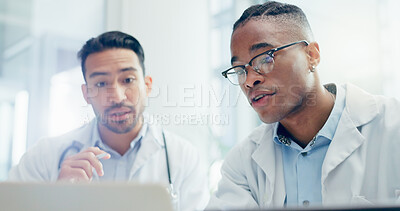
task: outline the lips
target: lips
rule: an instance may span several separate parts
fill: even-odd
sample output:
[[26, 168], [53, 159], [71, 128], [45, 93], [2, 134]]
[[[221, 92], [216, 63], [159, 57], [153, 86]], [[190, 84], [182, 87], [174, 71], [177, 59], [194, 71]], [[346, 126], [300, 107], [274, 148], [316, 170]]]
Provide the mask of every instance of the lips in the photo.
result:
[[122, 107], [120, 108], [116, 108], [111, 110], [107, 112], [109, 116], [110, 115], [122, 115], [120, 114], [128, 113], [132, 111], [130, 108]]
[[252, 99], [253, 102], [257, 101], [263, 97], [264, 97], [268, 94], [263, 94], [259, 95]]
[[119, 107], [121, 108], [116, 108], [112, 109], [107, 112], [107, 115], [111, 121], [119, 122], [122, 121], [127, 120], [132, 112], [132, 109], [125, 107]]
[[271, 99], [276, 93], [275, 91], [267, 90], [258, 90], [256, 91], [255, 91], [250, 94], [249, 101], [252, 106], [255, 107], [266, 105], [268, 103], [269, 99]]

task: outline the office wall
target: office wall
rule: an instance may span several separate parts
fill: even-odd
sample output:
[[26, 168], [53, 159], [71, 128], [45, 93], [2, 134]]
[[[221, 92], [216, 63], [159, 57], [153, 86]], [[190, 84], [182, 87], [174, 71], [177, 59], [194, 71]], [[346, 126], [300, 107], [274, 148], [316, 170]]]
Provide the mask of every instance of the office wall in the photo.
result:
[[372, 93], [377, 94], [382, 94], [400, 99], [399, 88], [399, 68], [397, 62], [400, 52], [400, 43], [399, 39], [400, 31], [400, 16], [397, 10], [400, 6], [400, 1], [392, 0], [354, 0], [350, 1], [342, 0], [329, 1], [309, 0], [305, 1], [285, 0], [285, 2], [295, 4], [302, 8], [308, 17], [316, 39], [320, 46], [321, 58], [321, 62], [318, 68], [323, 83], [335, 82], [341, 84], [349, 82], [355, 84]]
[[116, 1], [108, 1], [107, 30], [121, 30], [131, 34], [139, 40], [144, 48], [146, 59], [145, 57], [146, 74], [153, 77], [153, 91], [149, 98], [147, 110], [151, 122], [161, 124], [167, 129], [175, 132], [188, 139], [202, 151], [203, 157], [207, 158], [210, 152], [209, 147], [213, 139], [211, 129], [213, 122], [211, 108], [208, 98], [212, 89], [209, 50], [209, 14], [208, 1], [184, 0], [171, 0], [167, 1], [151, 0], [147, 1], [135, 0], [128, 0]]

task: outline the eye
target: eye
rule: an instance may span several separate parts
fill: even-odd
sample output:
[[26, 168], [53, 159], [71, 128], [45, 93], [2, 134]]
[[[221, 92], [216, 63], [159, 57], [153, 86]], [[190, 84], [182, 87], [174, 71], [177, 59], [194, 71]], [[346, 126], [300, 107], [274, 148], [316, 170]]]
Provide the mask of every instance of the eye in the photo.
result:
[[124, 79], [124, 83], [128, 83], [126, 84], [130, 83], [133, 83], [135, 80], [135, 78], [131, 77], [129, 78]]
[[245, 74], [245, 72], [243, 68], [239, 68], [235, 69], [235, 71], [237, 75], [241, 75]]
[[260, 59], [260, 63], [262, 64], [266, 64], [271, 63], [273, 62], [273, 58], [269, 55], [268, 54], [264, 56]]
[[105, 82], [99, 82], [95, 84], [95, 86], [100, 88], [105, 86], [108, 84]]

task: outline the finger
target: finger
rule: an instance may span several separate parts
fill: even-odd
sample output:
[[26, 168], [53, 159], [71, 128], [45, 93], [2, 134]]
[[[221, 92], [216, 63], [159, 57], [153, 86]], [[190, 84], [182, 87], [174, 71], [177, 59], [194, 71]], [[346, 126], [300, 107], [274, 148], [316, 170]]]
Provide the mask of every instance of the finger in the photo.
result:
[[89, 157], [95, 157], [95, 154], [93, 152], [87, 151], [83, 151], [78, 153], [67, 157], [65, 160], [86, 160], [91, 158]]
[[71, 182], [80, 181], [90, 181], [90, 179], [87, 175], [86, 171], [84, 169], [80, 168], [72, 168], [72, 167], [68, 165], [64, 165], [61, 169], [58, 178], [59, 181], [67, 181]]
[[98, 154], [100, 154], [106, 152], [102, 150], [98, 147], [89, 147], [83, 151], [81, 152], [92, 152], [97, 155]]
[[87, 160], [96, 171], [99, 176], [103, 176], [104, 175], [103, 166], [102, 164], [96, 156], [96, 155], [107, 154], [101, 159], [108, 159], [112, 156], [111, 155], [102, 150], [101, 150], [97, 147], [90, 147], [79, 153], [66, 158], [66, 160]]
[[104, 153], [96, 155], [96, 158], [100, 160], [101, 159], [107, 159], [111, 158], [111, 155], [108, 153]]
[[101, 162], [96, 158], [95, 158], [96, 160], [92, 162], [91, 162], [93, 167], [96, 171], [98, 176], [103, 176], [104, 174], [103, 166]]
[[97, 147], [90, 147], [85, 150], [87, 152], [92, 152], [96, 155], [97, 159], [107, 159], [111, 158], [111, 155], [108, 153], [102, 150]]
[[81, 152], [77, 154], [67, 157], [67, 159], [72, 159], [76, 160], [87, 159], [94, 156], [98, 159], [108, 159], [112, 156], [110, 154], [102, 150], [90, 150], [88, 147], [88, 149]]
[[80, 153], [74, 156], [76, 157], [72, 158], [75, 160], [84, 160], [89, 162], [91, 166], [92, 167], [94, 168], [99, 176], [103, 176], [104, 175], [103, 166], [99, 159], [96, 156], [92, 151], [84, 151]]
[[91, 164], [88, 160], [69, 160], [71, 161], [66, 161], [66, 164], [64, 165], [68, 165], [71, 168], [78, 168], [83, 169], [89, 179], [91, 179], [93, 175], [93, 168]]
[[[90, 159], [89, 160], [99, 176], [103, 176], [104, 174], [103, 166], [100, 160], [103, 159], [110, 159], [111, 157], [112, 156], [108, 153], [102, 150], [97, 147], [89, 147], [83, 152], [93, 153], [95, 156], [96, 160]], [[90, 157], [93, 157], [91, 156], [93, 155], [89, 154]]]

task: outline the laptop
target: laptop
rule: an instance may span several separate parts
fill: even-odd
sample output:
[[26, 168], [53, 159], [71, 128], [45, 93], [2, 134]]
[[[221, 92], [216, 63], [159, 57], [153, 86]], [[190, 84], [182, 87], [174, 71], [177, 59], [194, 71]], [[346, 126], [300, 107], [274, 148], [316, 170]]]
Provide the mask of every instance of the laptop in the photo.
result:
[[0, 184], [0, 205], [2, 210], [14, 210], [18, 211], [23, 210], [43, 211], [52, 210], [94, 210], [98, 211], [102, 210], [106, 211], [119, 210], [133, 210], [148, 211], [158, 210], [173, 211], [170, 196], [164, 186], [152, 184], [120, 183], [81, 183], [77, 184], [63, 183], [16, 183], [4, 182]]

